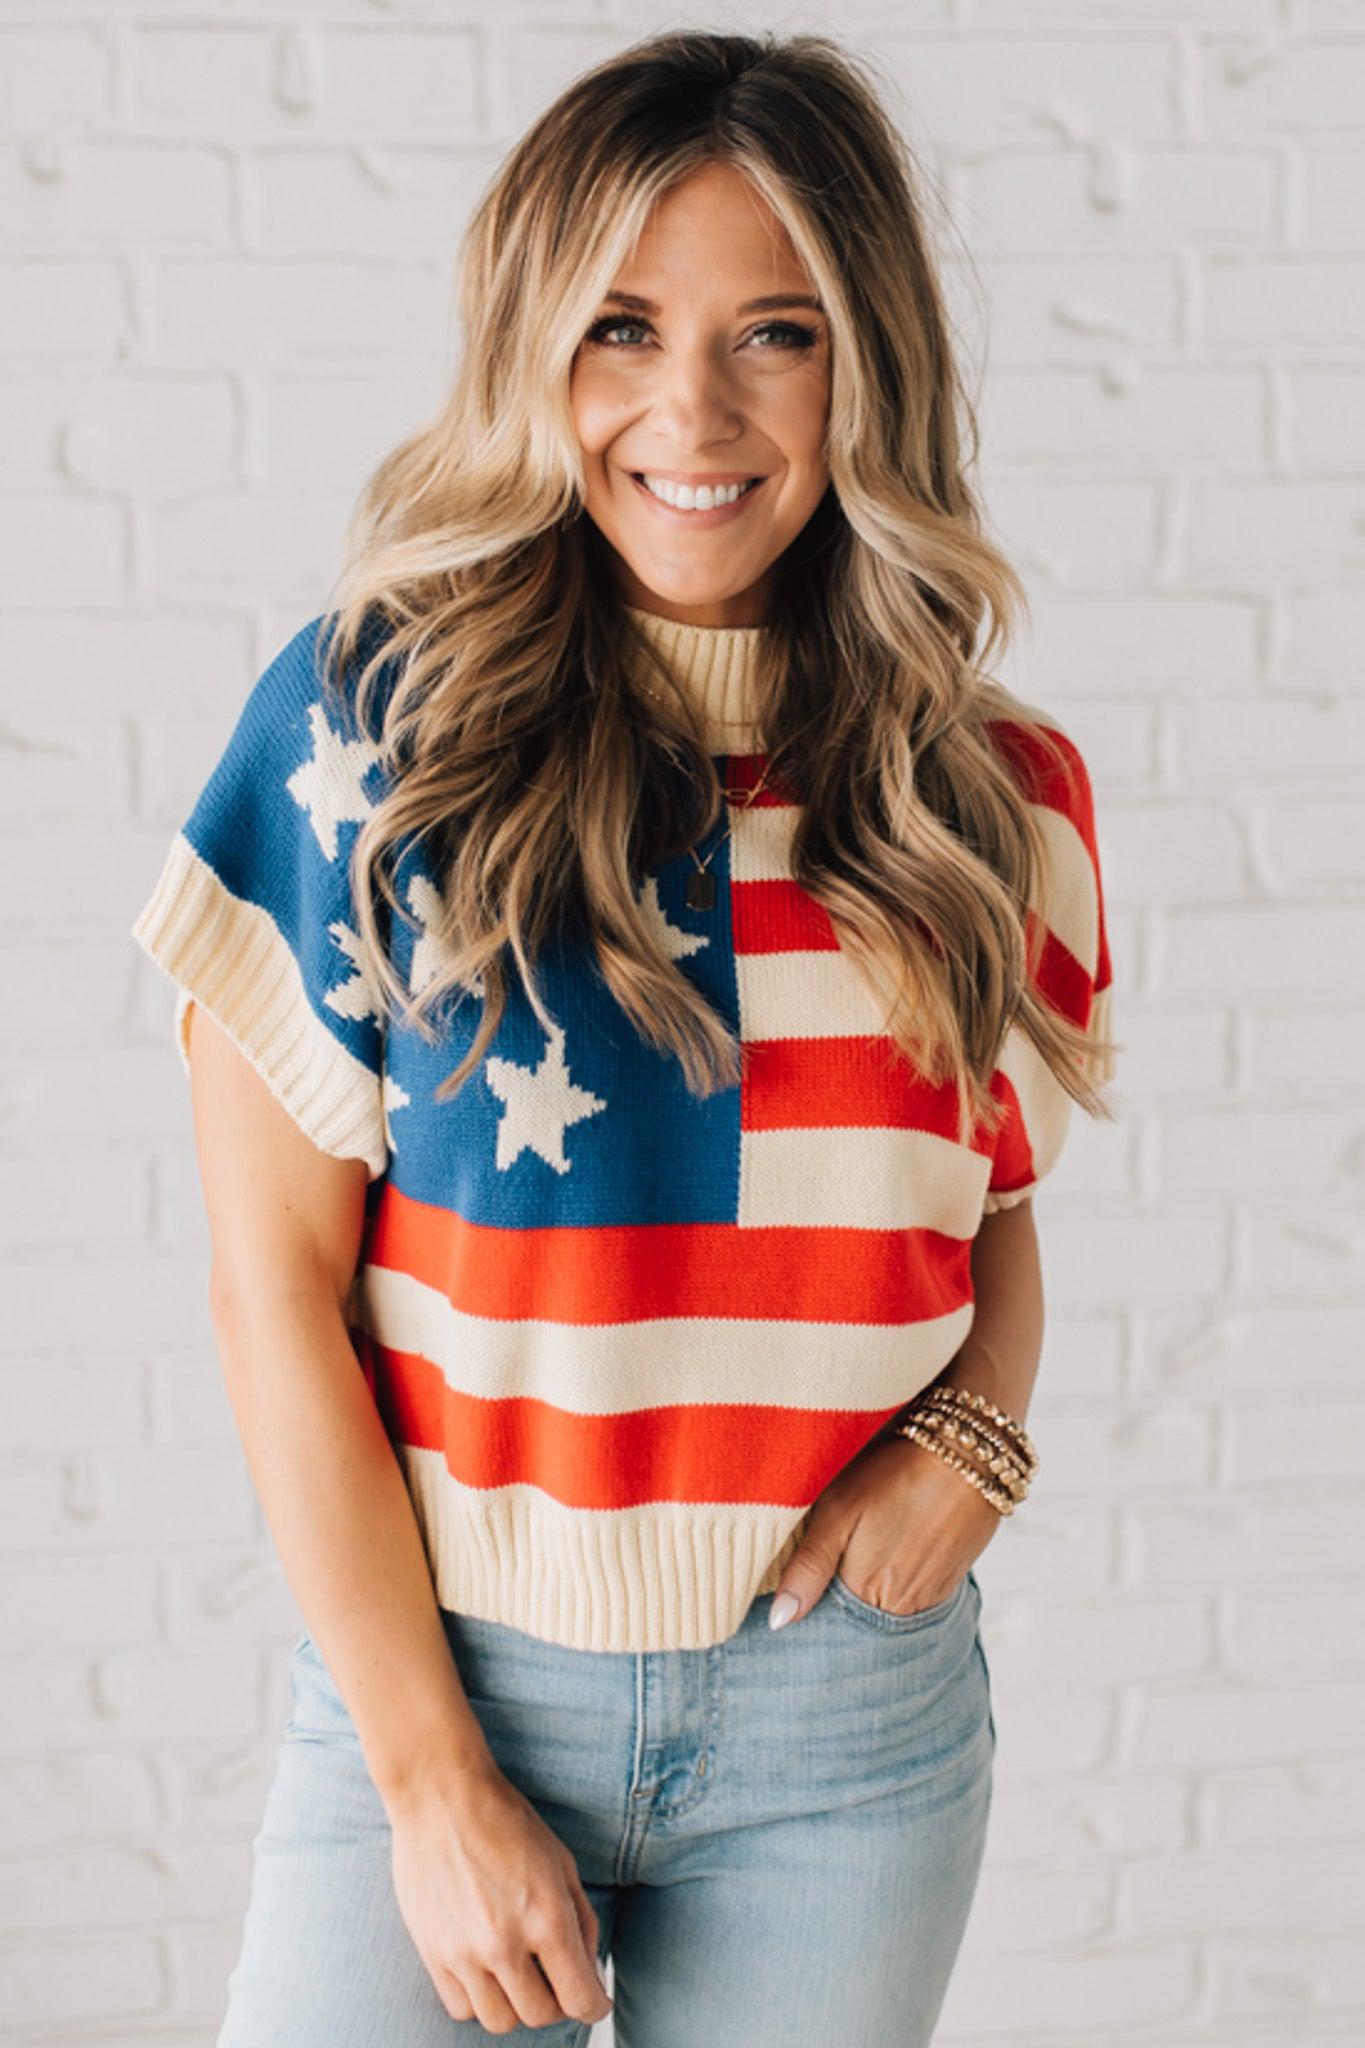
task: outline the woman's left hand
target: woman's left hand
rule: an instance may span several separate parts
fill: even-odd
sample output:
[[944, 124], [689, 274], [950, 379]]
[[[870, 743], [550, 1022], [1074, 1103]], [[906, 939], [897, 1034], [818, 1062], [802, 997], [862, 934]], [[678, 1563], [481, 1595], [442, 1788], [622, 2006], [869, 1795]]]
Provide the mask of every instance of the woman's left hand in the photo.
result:
[[875, 1439], [850, 1461], [816, 1499], [799, 1547], [784, 1567], [769, 1615], [772, 1627], [806, 1615], [819, 1599], [837, 1570], [856, 1596], [893, 1614], [907, 1615], [947, 1599], [995, 1533], [1002, 1518], [974, 1485], [933, 1451], [909, 1439], [893, 1435]]

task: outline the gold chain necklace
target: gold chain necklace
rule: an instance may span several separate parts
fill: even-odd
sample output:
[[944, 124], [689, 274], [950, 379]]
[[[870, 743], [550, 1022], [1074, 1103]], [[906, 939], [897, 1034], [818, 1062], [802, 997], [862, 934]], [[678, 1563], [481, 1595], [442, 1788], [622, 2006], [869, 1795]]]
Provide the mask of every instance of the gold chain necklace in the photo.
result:
[[[689, 850], [695, 863], [695, 871], [686, 879], [685, 900], [689, 908], [707, 912], [716, 906], [716, 877], [708, 871], [708, 865], [733, 830], [733, 820], [728, 823], [704, 861], [692, 846]], [[726, 786], [724, 793], [728, 803], [748, 808], [766, 784], [771, 766], [769, 761], [751, 790], [740, 790]]]

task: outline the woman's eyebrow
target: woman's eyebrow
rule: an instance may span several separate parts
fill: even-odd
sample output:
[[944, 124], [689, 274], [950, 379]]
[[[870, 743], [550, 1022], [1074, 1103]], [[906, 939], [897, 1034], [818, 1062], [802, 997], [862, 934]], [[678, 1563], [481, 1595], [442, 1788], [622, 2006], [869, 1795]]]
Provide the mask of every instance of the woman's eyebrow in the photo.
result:
[[[740, 313], [776, 310], [792, 307], [801, 307], [820, 312], [825, 311], [822, 302], [815, 295], [794, 293], [778, 293], [755, 298], [741, 304], [736, 310]], [[641, 296], [619, 291], [604, 293], [604, 301], [647, 314], [657, 314], [661, 309], [657, 303]]]

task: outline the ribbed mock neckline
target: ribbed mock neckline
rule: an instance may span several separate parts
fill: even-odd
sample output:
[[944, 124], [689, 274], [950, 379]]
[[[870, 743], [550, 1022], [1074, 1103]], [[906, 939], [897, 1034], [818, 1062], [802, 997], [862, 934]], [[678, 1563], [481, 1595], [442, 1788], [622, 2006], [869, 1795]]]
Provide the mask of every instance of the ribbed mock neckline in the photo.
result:
[[755, 752], [759, 748], [756, 685], [761, 626], [703, 626], [672, 620], [631, 605], [626, 607], [694, 703], [706, 734], [708, 750], [714, 754]]

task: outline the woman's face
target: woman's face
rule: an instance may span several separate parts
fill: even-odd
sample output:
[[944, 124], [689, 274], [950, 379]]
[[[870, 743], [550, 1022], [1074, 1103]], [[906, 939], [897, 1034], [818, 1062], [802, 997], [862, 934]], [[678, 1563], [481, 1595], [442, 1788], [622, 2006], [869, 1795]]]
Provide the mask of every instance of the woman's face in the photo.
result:
[[[629, 264], [613, 283], [575, 357], [569, 394], [586, 476], [586, 510], [615, 553], [625, 601], [667, 617], [700, 625], [759, 624], [766, 618], [772, 565], [807, 523], [829, 484], [824, 448], [830, 385], [830, 328], [785, 229], [760, 193], [734, 167], [716, 162], [688, 175], [659, 202]], [[732, 505], [671, 506], [651, 492], [642, 477], [658, 483], [718, 487], [761, 479]]]

